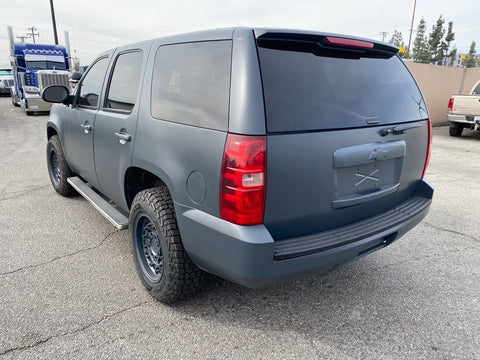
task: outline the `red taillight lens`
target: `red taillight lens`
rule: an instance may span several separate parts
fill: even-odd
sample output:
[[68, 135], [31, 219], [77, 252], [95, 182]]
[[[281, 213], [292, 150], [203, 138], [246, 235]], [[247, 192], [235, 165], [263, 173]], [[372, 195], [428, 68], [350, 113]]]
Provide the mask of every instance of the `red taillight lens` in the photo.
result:
[[374, 46], [374, 44], [366, 41], [362, 41], [358, 40], [344, 38], [334, 37], [326, 37], [326, 39], [329, 44], [336, 45], [351, 47], [357, 48], [372, 49]]
[[222, 168], [221, 181], [220, 206], [221, 215], [222, 219], [241, 225], [251, 225], [263, 223], [265, 203], [266, 161], [266, 136], [248, 136], [228, 134], [225, 149]]
[[450, 98], [448, 105], [448, 111], [451, 112], [453, 111], [454, 99], [455, 98]]
[[431, 153], [432, 134], [432, 125], [430, 119], [428, 121], [428, 144], [427, 155], [423, 172], [422, 176], [422, 180], [424, 178], [430, 161]]

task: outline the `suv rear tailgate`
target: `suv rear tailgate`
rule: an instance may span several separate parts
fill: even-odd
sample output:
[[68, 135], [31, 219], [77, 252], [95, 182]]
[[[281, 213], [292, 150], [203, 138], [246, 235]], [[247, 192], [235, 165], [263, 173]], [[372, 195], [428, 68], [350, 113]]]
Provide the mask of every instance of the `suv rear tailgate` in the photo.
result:
[[271, 135], [267, 137], [267, 195], [264, 221], [274, 239], [283, 239], [323, 231], [360, 220], [386, 210], [403, 201], [415, 192], [425, 164], [427, 150], [428, 126], [427, 121], [421, 121], [422, 126], [407, 130], [404, 134], [393, 136], [383, 137], [379, 134], [384, 127], [295, 134]]
[[331, 35], [305, 35], [298, 33], [256, 32], [264, 92], [267, 127], [267, 190], [264, 222], [275, 240], [287, 239], [325, 231], [362, 220], [393, 208], [414, 194], [420, 182], [428, 151], [428, 115], [423, 97], [411, 75], [397, 55], [395, 48], [358, 39], [349, 39]]

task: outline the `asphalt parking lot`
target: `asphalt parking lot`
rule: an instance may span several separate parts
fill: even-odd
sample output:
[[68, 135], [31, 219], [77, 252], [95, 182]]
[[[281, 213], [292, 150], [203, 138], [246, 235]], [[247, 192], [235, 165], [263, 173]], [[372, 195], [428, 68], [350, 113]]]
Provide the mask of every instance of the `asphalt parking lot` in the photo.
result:
[[426, 177], [437, 188], [428, 218], [403, 238], [386, 248], [327, 274], [316, 275], [269, 289], [252, 290], [218, 279], [212, 279], [198, 296], [174, 306], [166, 306], [154, 300], [147, 294], [136, 275], [130, 249], [128, 232], [117, 230], [80, 196], [67, 199], [56, 194], [49, 182], [45, 158], [47, 116], [26, 116], [22, 109], [11, 107], [10, 97], [0, 100], [0, 359], [369, 359], [480, 359], [480, 160], [480, 133], [465, 131], [461, 138], [448, 137], [448, 127], [435, 128], [431, 163]]

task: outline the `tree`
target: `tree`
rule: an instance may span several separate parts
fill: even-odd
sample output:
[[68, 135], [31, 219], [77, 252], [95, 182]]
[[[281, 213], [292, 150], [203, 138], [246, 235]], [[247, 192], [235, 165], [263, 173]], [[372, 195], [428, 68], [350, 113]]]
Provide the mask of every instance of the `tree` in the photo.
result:
[[442, 15], [440, 15], [428, 36], [426, 36], [426, 23], [424, 18], [421, 19], [417, 29], [417, 34], [415, 38], [414, 45], [412, 52], [412, 57], [415, 62], [439, 64], [453, 66], [457, 52], [456, 48], [451, 49], [451, 44], [455, 38], [455, 34], [453, 31], [453, 22], [448, 22], [448, 27], [445, 31], [445, 20]]
[[454, 47], [450, 52], [450, 46], [452, 42], [455, 38], [455, 35], [453, 31], [453, 22], [450, 21], [448, 24], [448, 28], [447, 33], [444, 40], [442, 42], [442, 50], [446, 57], [444, 61], [443, 60], [443, 64], [453, 66], [453, 63], [455, 59], [457, 53], [457, 49]]
[[425, 34], [426, 28], [426, 23], [423, 16], [417, 28], [417, 33], [414, 42], [412, 53], [412, 57], [415, 62], [426, 63], [430, 63], [430, 58], [431, 58], [428, 45], [427, 38]]
[[473, 67], [479, 66], [480, 62], [476, 55], [476, 45], [475, 41], [472, 41], [469, 52], [464, 60], [462, 60], [462, 65], [468, 68]]
[[[403, 47], [404, 48], [405, 48], [405, 44], [403, 38], [402, 33], [398, 31], [395, 29], [391, 39], [390, 38], [390, 43], [395, 46], [399, 48]], [[406, 52], [405, 51], [403, 52], [399, 52], [399, 56], [402, 57], [404, 57]]]
[[452, 67], [453, 66], [457, 56], [457, 50], [455, 46], [450, 52], [448, 57], [445, 63], [445, 65]]
[[445, 20], [443, 18], [441, 14], [436, 23], [433, 27], [432, 25], [432, 30], [428, 38], [428, 47], [430, 55], [430, 62], [436, 64], [442, 61], [445, 56], [444, 48], [442, 40], [445, 33], [444, 24]]

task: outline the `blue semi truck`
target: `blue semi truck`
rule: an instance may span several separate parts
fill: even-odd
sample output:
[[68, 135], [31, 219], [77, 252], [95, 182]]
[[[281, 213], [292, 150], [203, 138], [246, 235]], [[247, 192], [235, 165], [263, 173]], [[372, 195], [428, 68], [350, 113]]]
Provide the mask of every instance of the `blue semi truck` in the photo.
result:
[[10, 40], [10, 59], [14, 75], [14, 84], [11, 88], [12, 103], [16, 106], [24, 107], [27, 115], [37, 112], [50, 111], [51, 104], [42, 100], [41, 93], [45, 87], [55, 85], [60, 85], [70, 88], [70, 79], [71, 77], [69, 59], [69, 55], [65, 46], [59, 45], [32, 44], [26, 43], [15, 43], [13, 40], [13, 32], [11, 27], [8, 27], [8, 31]]

